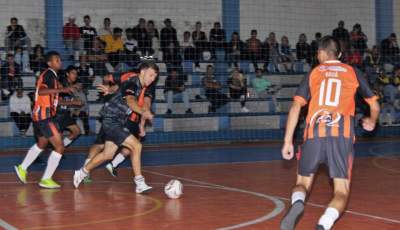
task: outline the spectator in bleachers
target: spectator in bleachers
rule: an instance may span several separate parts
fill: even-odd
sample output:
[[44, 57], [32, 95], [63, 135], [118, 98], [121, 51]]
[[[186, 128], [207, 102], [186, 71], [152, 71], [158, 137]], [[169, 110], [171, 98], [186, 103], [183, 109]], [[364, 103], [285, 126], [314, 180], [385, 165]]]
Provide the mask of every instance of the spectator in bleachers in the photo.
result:
[[362, 67], [362, 55], [360, 51], [355, 48], [356, 47], [351, 46], [348, 52], [345, 56], [346, 57], [345, 62], [348, 64], [353, 66], [354, 67], [361, 69]]
[[22, 87], [22, 81], [20, 73], [20, 69], [19, 65], [15, 62], [14, 55], [12, 54], [7, 54], [7, 61], [1, 67], [1, 94], [2, 100], [7, 100], [13, 93], [16, 89], [18, 87]]
[[206, 74], [202, 79], [202, 83], [205, 91], [205, 95], [210, 103], [209, 112], [211, 113], [216, 112], [216, 110], [220, 108], [224, 105], [229, 102], [228, 98], [225, 94], [221, 92], [222, 86], [222, 84], [218, 82], [215, 78], [214, 73], [214, 69], [212, 65], [208, 65], [207, 67]]
[[280, 53], [279, 48], [279, 44], [276, 39], [276, 36], [274, 32], [271, 32], [264, 42], [264, 47], [266, 51], [265, 60], [264, 71], [267, 70], [266, 72], [270, 71], [273, 72], [279, 72], [278, 63], [279, 63]]
[[382, 113], [382, 124], [384, 125], [388, 124], [389, 125], [396, 123], [396, 118], [395, 103], [396, 97], [399, 93], [398, 89], [397, 88], [394, 84], [394, 78], [392, 79], [382, 70], [378, 78], [378, 87], [381, 91], [383, 95], [382, 106], [381, 115]]
[[367, 36], [362, 32], [362, 28], [360, 24], [356, 23], [353, 27], [352, 33], [351, 31], [350, 36], [350, 40], [352, 48], [353, 47], [361, 53], [361, 56], [364, 52], [366, 48], [367, 50]]
[[37, 44], [33, 49], [33, 53], [31, 56], [30, 60], [30, 64], [31, 68], [36, 75], [38, 76], [43, 70], [47, 68], [47, 65], [44, 56], [44, 49], [41, 45]]
[[199, 62], [200, 58], [198, 53], [197, 53], [191, 38], [191, 34], [189, 31], [185, 31], [183, 34], [183, 38], [181, 42], [180, 41], [181, 51], [184, 60], [193, 60], [195, 64], [196, 67], [199, 67]]
[[400, 51], [399, 46], [397, 41], [397, 37], [395, 33], [391, 33], [388, 38], [384, 39], [381, 43], [381, 50], [382, 60], [384, 64], [388, 63], [394, 65], [399, 65], [400, 63]]
[[280, 49], [280, 61], [285, 69], [285, 71], [289, 73], [293, 72], [293, 68], [294, 58], [292, 52], [291, 46], [289, 43], [288, 37], [286, 36], [282, 36], [281, 40]]
[[272, 85], [272, 83], [263, 77], [263, 72], [261, 69], [257, 69], [256, 72], [256, 76], [252, 81], [252, 86], [255, 90], [257, 94], [258, 98], [267, 99], [267, 98], [271, 98], [272, 99], [272, 103], [270, 103], [270, 111], [273, 112], [277, 111], [278, 112], [280, 111], [280, 107], [278, 105], [276, 96], [277, 92], [282, 88], [278, 85]]
[[216, 60], [216, 49], [220, 49], [224, 48], [226, 43], [226, 39], [225, 30], [221, 28], [221, 26], [220, 22], [215, 22], [214, 24], [214, 28], [211, 29], [209, 34], [209, 38], [211, 50], [211, 55], [212, 59]]
[[251, 61], [254, 67], [254, 69], [257, 69], [258, 67], [258, 61], [261, 61], [262, 59], [262, 45], [261, 41], [257, 38], [257, 30], [253, 29], [251, 32], [251, 36], [247, 41], [247, 51], [249, 58]]
[[315, 35], [315, 39], [311, 42], [310, 46], [311, 52], [310, 57], [311, 55], [311, 66], [312, 68], [318, 65], [318, 60], [317, 55], [318, 51], [319, 41], [321, 40], [322, 36], [323, 35], [319, 32], [318, 31]]
[[176, 69], [172, 69], [165, 82], [165, 86], [164, 93], [167, 100], [167, 109], [166, 114], [172, 114], [172, 107], [173, 103], [174, 95], [181, 94], [184, 104], [186, 112], [184, 113], [188, 114], [192, 114], [193, 113], [190, 106], [189, 98], [189, 94], [188, 90], [185, 86], [185, 82], [187, 81], [187, 75], [185, 75], [181, 73]]
[[5, 46], [8, 52], [14, 51], [16, 47], [22, 47], [29, 52], [31, 48], [31, 42], [23, 27], [23, 26], [18, 24], [18, 19], [14, 17], [10, 19], [10, 24], [11, 25], [7, 26], [7, 31], [5, 39]]
[[133, 34], [134, 38], [138, 41], [138, 45], [139, 51], [140, 51], [142, 56], [145, 56], [150, 55], [151, 51], [151, 41], [149, 35], [147, 31], [146, 25], [146, 21], [144, 18], [140, 18], [138, 23], [133, 29]]
[[97, 36], [97, 32], [95, 28], [90, 25], [91, 23], [91, 19], [89, 15], [85, 15], [83, 19], [84, 19], [84, 26], [80, 27], [80, 34], [81, 38], [83, 41], [83, 48], [85, 51], [89, 50], [93, 48], [93, 42], [94, 40]]
[[139, 61], [140, 63], [140, 56], [141, 55], [137, 54], [138, 48], [138, 43], [133, 34], [133, 29], [131, 28], [127, 28], [125, 32], [126, 34], [126, 39], [124, 43], [124, 49], [125, 53], [124, 58], [124, 62], [130, 66], [135, 66]]
[[[299, 35], [299, 37], [298, 41], [296, 45], [296, 56], [297, 60], [303, 64], [306, 63], [310, 65], [311, 63], [312, 55], [311, 51], [311, 47], [307, 42], [307, 38], [305, 34], [303, 33]], [[302, 68], [301, 69], [302, 71]]]
[[332, 36], [337, 40], [340, 42], [343, 42], [348, 43], [350, 40], [350, 35], [347, 29], [344, 28], [345, 24], [344, 25], [344, 20], [343, 22], [342, 20], [338, 22], [338, 27], [332, 31]]
[[165, 59], [169, 54], [172, 47], [173, 50], [176, 46], [178, 49], [179, 45], [179, 41], [178, 43], [176, 28], [172, 27], [172, 23], [170, 19], [168, 18], [164, 20], [165, 27], [160, 31], [160, 46], [161, 50], [163, 53], [163, 59]]
[[100, 38], [96, 38], [93, 43], [93, 48], [87, 51], [87, 60], [90, 64], [93, 67], [95, 76], [103, 76], [107, 74], [109, 72], [113, 72], [113, 68], [112, 68], [111, 64], [109, 64], [107, 55], [104, 50], [105, 44]]
[[120, 62], [120, 58], [121, 54], [124, 49], [124, 45], [122, 39], [122, 29], [116, 26], [113, 30], [113, 34], [111, 35], [105, 35], [99, 38], [105, 42], [105, 52], [108, 56], [108, 60], [113, 67], [115, 68]]
[[150, 43], [150, 50], [151, 48], [149, 55], [153, 55], [155, 57], [153, 58], [158, 58], [158, 53], [160, 46], [160, 38], [159, 33], [156, 27], [155, 26], [154, 21], [150, 20], [147, 23], [147, 32], [149, 37]]
[[64, 25], [63, 30], [63, 36], [64, 44], [69, 53], [70, 57], [75, 56], [73, 57], [78, 56], [79, 52], [81, 48], [81, 34], [80, 29], [75, 23], [75, 16], [71, 15], [68, 19], [68, 22]]
[[24, 136], [30, 125], [31, 121], [31, 101], [29, 97], [26, 92], [24, 92], [22, 88], [17, 88], [16, 93], [11, 96], [10, 99], [10, 116], [14, 121], [19, 130], [20, 134], [20, 135]]
[[233, 99], [239, 99], [241, 104], [241, 111], [247, 113], [249, 112], [249, 110], [246, 106], [247, 92], [247, 80], [244, 74], [236, 68], [232, 71], [232, 75], [228, 78], [227, 83], [229, 87], [230, 98]]
[[113, 29], [111, 26], [111, 19], [107, 17], [103, 19], [103, 27], [99, 29], [98, 34], [98, 36], [108, 35], [112, 35]]
[[233, 32], [231, 38], [231, 40], [228, 44], [227, 42], [226, 53], [226, 57], [228, 61], [230, 68], [234, 67], [237, 68], [239, 67], [238, 63], [241, 59], [246, 48], [246, 44], [242, 41], [240, 39], [239, 33], [237, 32]]
[[80, 61], [77, 66], [76, 64], [77, 70], [78, 78], [77, 82], [81, 84], [82, 86], [83, 91], [86, 95], [88, 94], [88, 90], [92, 85], [95, 79], [93, 67], [91, 66], [89, 62], [87, 62], [87, 56], [83, 55], [81, 56], [80, 57]]
[[372, 50], [367, 50], [365, 56], [363, 63], [365, 73], [367, 74], [369, 83], [372, 85], [374, 84], [378, 76], [379, 71], [382, 67], [382, 62], [379, 50], [378, 50], [377, 46], [373, 46]]
[[21, 72], [27, 73], [31, 73], [33, 72], [30, 67], [30, 57], [28, 51], [23, 49], [22, 47], [17, 46], [15, 49], [14, 55], [15, 57], [15, 61], [21, 68]]
[[206, 34], [205, 32], [200, 29], [202, 29], [202, 25], [200, 21], [197, 21], [195, 25], [195, 29], [192, 33], [192, 40], [195, 47], [200, 56], [201, 59], [203, 59], [203, 52], [209, 50], [209, 46]]

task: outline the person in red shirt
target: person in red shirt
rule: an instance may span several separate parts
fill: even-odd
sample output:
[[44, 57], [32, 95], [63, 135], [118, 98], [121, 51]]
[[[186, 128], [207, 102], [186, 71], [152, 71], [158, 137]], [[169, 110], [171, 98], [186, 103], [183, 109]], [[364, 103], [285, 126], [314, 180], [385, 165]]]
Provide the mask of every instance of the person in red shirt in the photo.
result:
[[304, 133], [304, 142], [297, 156], [298, 162], [297, 182], [292, 191], [291, 207], [281, 222], [280, 230], [294, 229], [297, 221], [304, 211], [305, 199], [312, 186], [315, 173], [322, 162], [328, 166], [329, 175], [333, 180], [334, 191], [332, 199], [324, 213], [320, 218], [316, 230], [323, 230], [331, 229], [334, 223], [344, 211], [349, 198], [352, 166], [353, 162], [353, 145], [355, 138], [354, 122], [355, 106], [355, 96], [357, 91], [370, 106], [370, 116], [362, 119], [362, 125], [365, 130], [372, 131], [375, 127], [379, 114], [379, 105], [376, 97], [370, 88], [366, 79], [358, 70], [346, 64], [341, 63], [338, 59], [340, 49], [337, 41], [332, 36], [327, 36], [320, 40], [318, 52], [318, 59], [321, 64], [314, 68], [303, 80], [294, 96], [294, 100], [289, 112], [282, 152], [282, 157], [288, 161], [294, 157], [293, 136], [302, 107], [308, 104], [308, 111]]
[[68, 22], [64, 25], [63, 30], [63, 35], [65, 47], [69, 50], [69, 55], [73, 55], [80, 50], [81, 45], [79, 44], [81, 43], [80, 36], [80, 31], [79, 27], [75, 24], [75, 16], [71, 15], [68, 19]]

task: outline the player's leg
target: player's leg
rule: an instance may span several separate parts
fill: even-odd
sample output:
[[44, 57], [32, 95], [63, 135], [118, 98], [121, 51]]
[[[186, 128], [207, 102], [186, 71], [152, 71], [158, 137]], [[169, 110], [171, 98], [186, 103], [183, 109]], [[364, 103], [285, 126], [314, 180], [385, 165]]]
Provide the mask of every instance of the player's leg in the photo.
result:
[[75, 123], [73, 124], [68, 126], [67, 128], [69, 131], [69, 135], [66, 137], [64, 137], [63, 142], [64, 146], [67, 147], [76, 139], [77, 139], [80, 134], [81, 134], [81, 130], [77, 124]]
[[116, 168], [125, 160], [127, 156], [131, 155], [131, 150], [127, 148], [123, 147], [121, 147], [119, 152], [116, 155], [112, 161], [106, 165], [106, 168], [109, 173], [114, 177], [117, 177], [117, 172]]

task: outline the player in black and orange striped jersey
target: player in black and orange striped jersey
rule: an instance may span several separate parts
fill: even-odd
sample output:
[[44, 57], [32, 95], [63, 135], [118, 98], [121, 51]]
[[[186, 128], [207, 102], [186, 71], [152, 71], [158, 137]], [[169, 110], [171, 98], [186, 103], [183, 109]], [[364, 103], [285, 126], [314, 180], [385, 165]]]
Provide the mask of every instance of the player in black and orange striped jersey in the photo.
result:
[[69, 93], [73, 91], [73, 88], [64, 88], [60, 85], [57, 73], [61, 68], [62, 66], [60, 55], [56, 52], [52, 51], [46, 54], [46, 61], [49, 67], [39, 77], [36, 84], [36, 91], [33, 112], [33, 123], [34, 133], [37, 138], [37, 143], [30, 148], [26, 156], [21, 164], [14, 167], [17, 175], [21, 182], [26, 183], [27, 169], [47, 146], [49, 142], [52, 144], [53, 148], [48, 160], [47, 166], [39, 185], [45, 188], [57, 188], [61, 187], [52, 178], [55, 171], [64, 152], [64, 147], [61, 134], [58, 129], [57, 124], [54, 120], [58, 103], [58, 97], [59, 93]]
[[376, 97], [370, 88], [364, 76], [356, 69], [337, 60], [339, 53], [339, 45], [332, 37], [326, 36], [319, 42], [318, 59], [321, 64], [314, 68], [302, 81], [295, 95], [294, 100], [289, 112], [282, 154], [283, 158], [289, 160], [294, 157], [293, 134], [298, 121], [301, 108], [308, 103], [308, 111], [304, 133], [304, 142], [298, 157], [298, 172], [296, 184], [292, 192], [291, 207], [281, 222], [281, 229], [294, 229], [299, 217], [304, 212], [304, 201], [312, 185], [315, 173], [322, 162], [328, 166], [330, 176], [333, 180], [334, 188], [334, 195], [325, 212], [321, 217], [317, 225], [317, 229], [330, 229], [341, 214], [345, 209], [349, 195], [353, 157], [353, 143], [355, 139], [354, 125], [355, 99], [357, 91], [370, 106], [370, 117], [364, 118], [362, 123], [364, 130], [373, 131], [379, 114], [379, 105]]

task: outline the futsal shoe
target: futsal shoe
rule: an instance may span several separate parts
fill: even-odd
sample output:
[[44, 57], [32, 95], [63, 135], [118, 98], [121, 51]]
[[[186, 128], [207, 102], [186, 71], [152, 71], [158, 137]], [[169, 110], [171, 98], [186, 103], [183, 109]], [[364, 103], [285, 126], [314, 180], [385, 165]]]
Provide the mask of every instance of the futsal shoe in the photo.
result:
[[89, 175], [82, 170], [84, 169], [79, 169], [81, 170], [76, 170], [74, 173], [73, 181], [75, 189], [76, 188], [78, 188], [80, 184], [85, 178], [86, 177]]
[[280, 226], [280, 230], [294, 230], [295, 228], [295, 226], [298, 221], [300, 216], [303, 214], [304, 210], [304, 203], [301, 201], [296, 201], [291, 207], [288, 212], [282, 220]]
[[50, 179], [43, 179], [39, 182], [39, 186], [43, 188], [52, 189], [57, 189], [61, 187], [60, 185], [56, 183], [53, 179], [49, 178]]
[[135, 178], [134, 182], [135, 180], [136, 188], [136, 193], [141, 194], [141, 193], [145, 193], [152, 189], [152, 187], [147, 185], [145, 182], [145, 178], [143, 176], [139, 176], [141, 177]]
[[316, 228], [316, 230], [325, 230], [325, 228], [321, 225], [317, 225]]
[[17, 165], [19, 166], [14, 166], [15, 171], [19, 180], [24, 184], [28, 183], [27, 182], [27, 170], [24, 170], [21, 165]]
[[89, 184], [93, 182], [89, 175], [88, 176], [84, 178], [83, 183], [85, 184]]
[[108, 163], [106, 166], [107, 171], [112, 175], [110, 176], [117, 177], [117, 173], [116, 168], [115, 169], [111, 163]]

